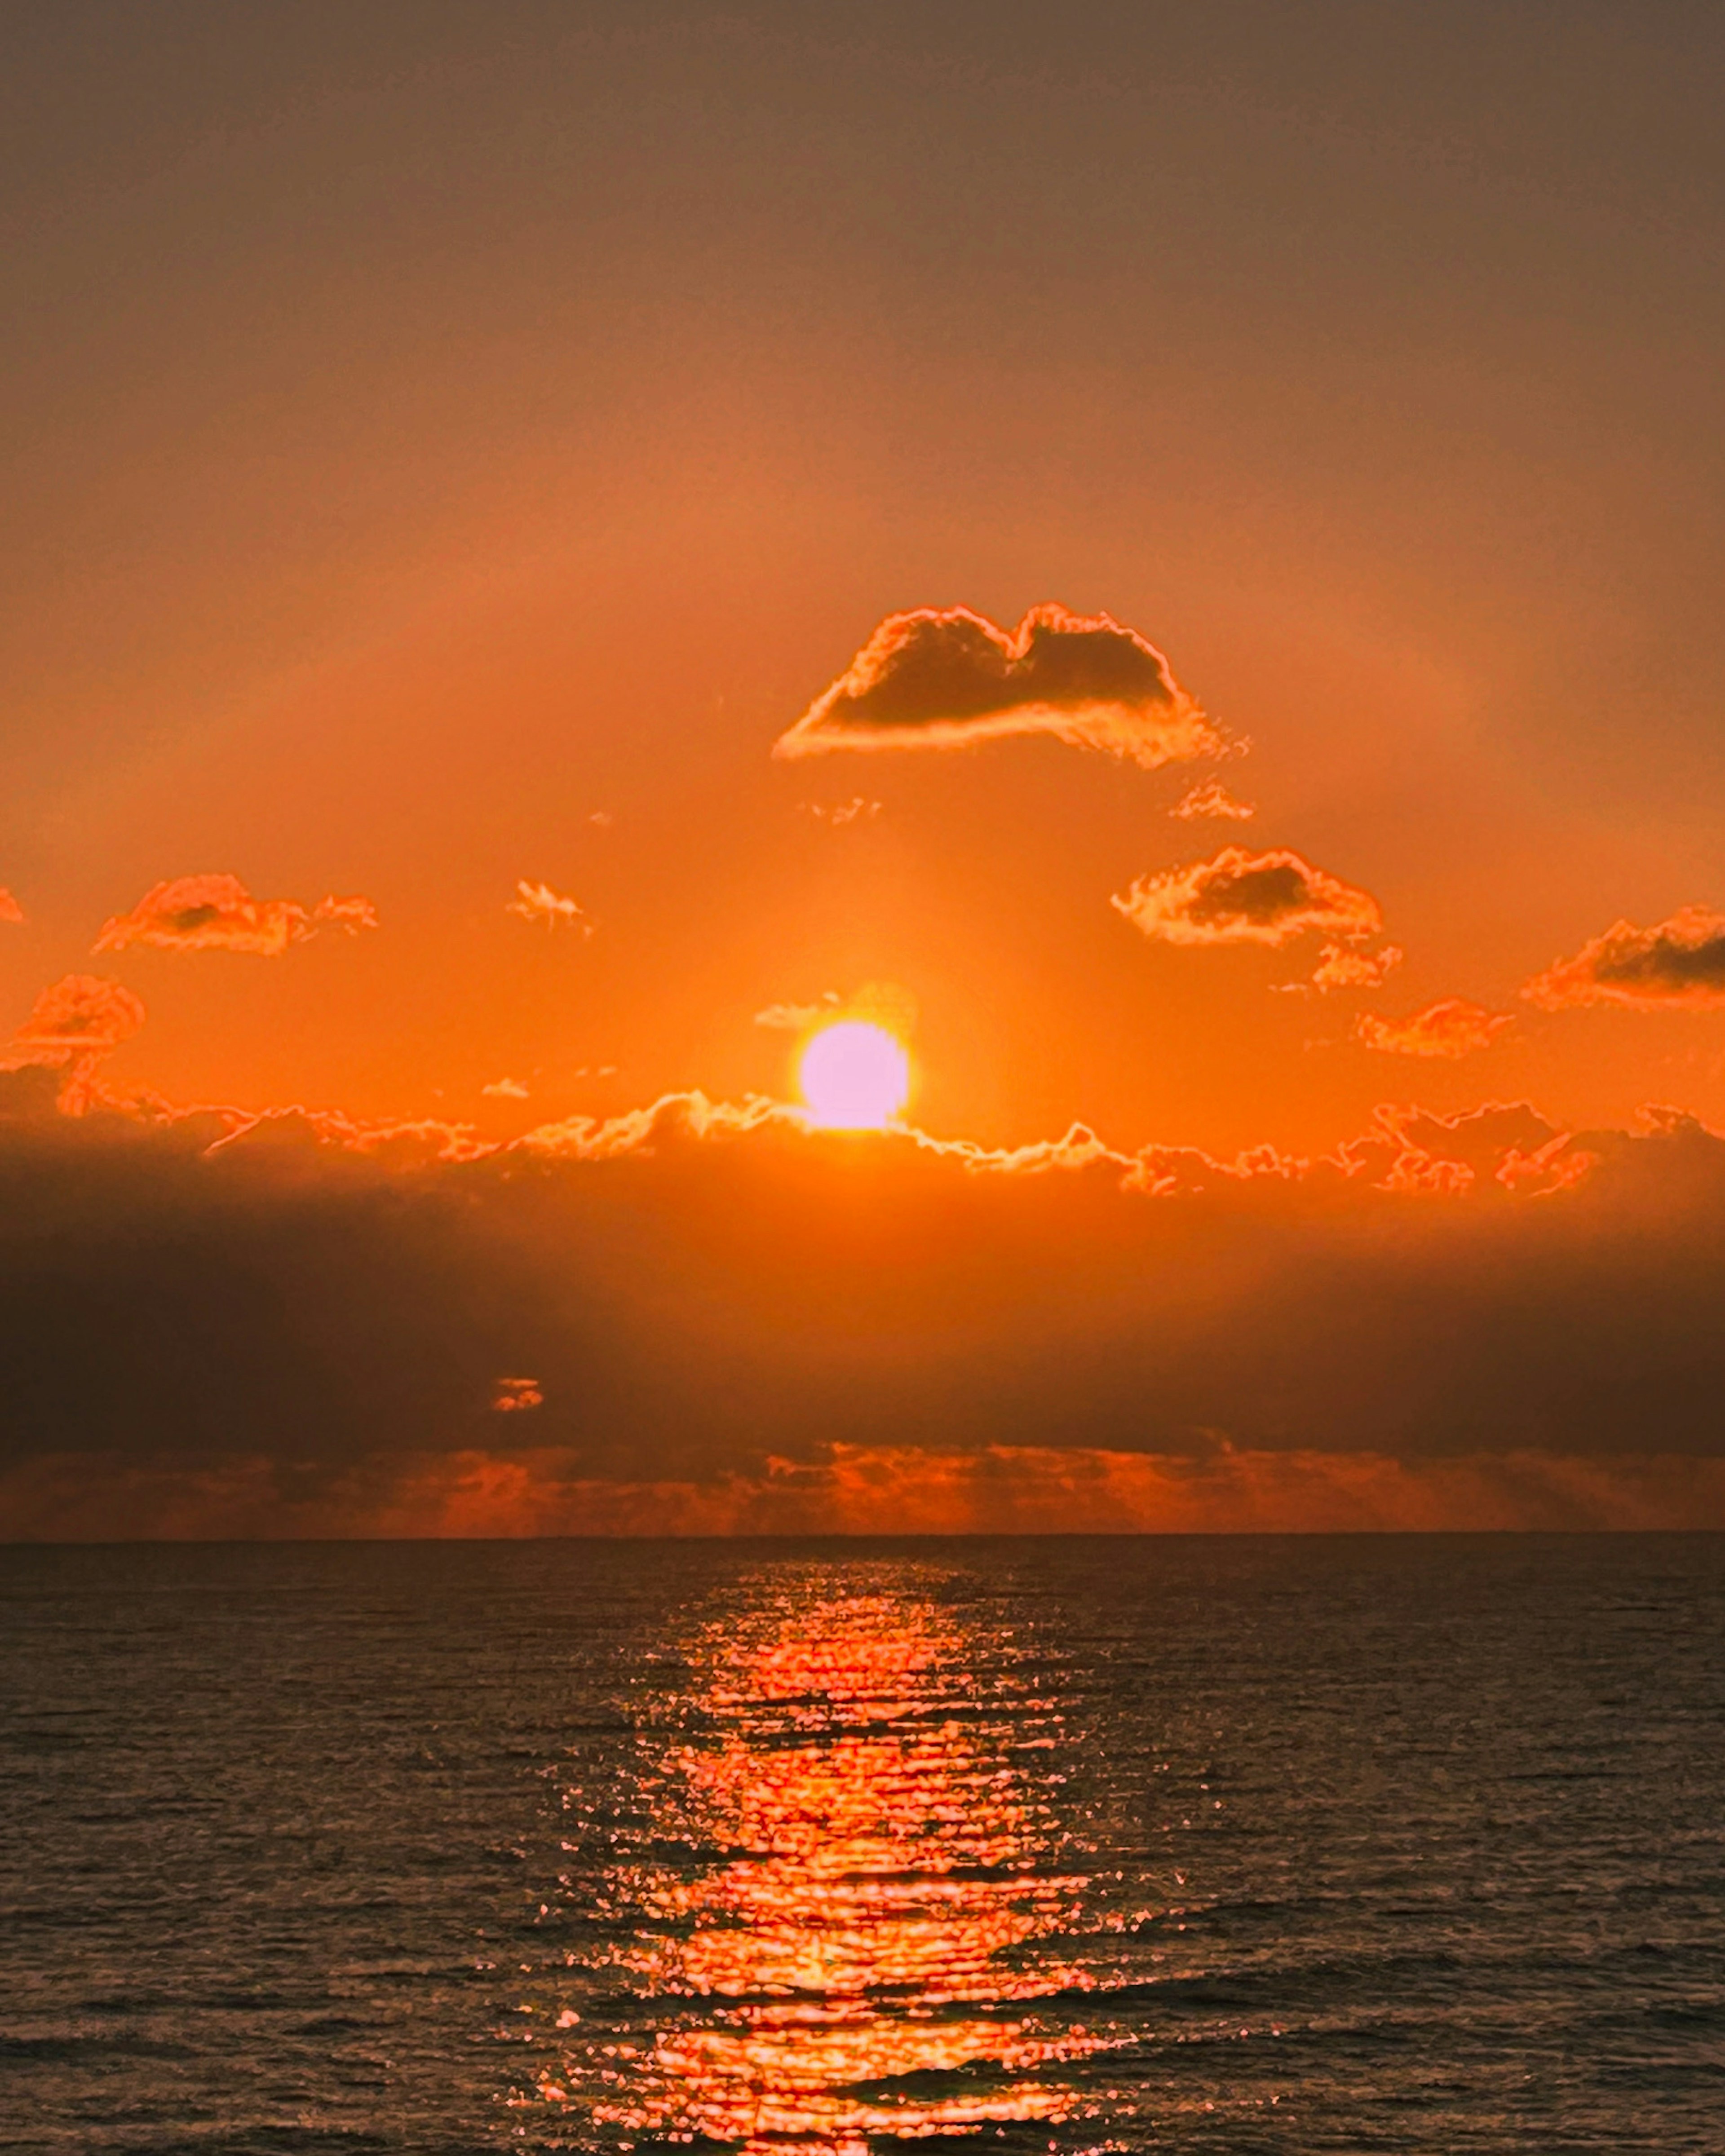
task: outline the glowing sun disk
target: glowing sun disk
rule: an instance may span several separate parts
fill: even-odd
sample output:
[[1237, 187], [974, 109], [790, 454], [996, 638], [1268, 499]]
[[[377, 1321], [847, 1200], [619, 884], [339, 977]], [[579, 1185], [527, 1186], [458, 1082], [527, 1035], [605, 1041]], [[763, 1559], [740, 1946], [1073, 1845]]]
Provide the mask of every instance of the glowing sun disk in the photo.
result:
[[814, 1122], [819, 1127], [835, 1129], [877, 1129], [885, 1127], [903, 1109], [910, 1088], [909, 1057], [901, 1042], [884, 1028], [862, 1020], [844, 1020], [821, 1029], [807, 1043], [799, 1062], [799, 1082]]

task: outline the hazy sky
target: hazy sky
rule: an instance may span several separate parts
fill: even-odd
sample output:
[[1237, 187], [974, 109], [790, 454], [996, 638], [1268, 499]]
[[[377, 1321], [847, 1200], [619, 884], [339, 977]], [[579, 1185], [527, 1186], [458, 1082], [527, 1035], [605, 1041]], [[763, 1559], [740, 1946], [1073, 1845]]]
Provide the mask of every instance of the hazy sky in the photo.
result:
[[[6, 604], [0, 626], [0, 1038], [11, 1040], [9, 1350], [28, 1363], [0, 1531], [869, 1523], [870, 1487], [936, 1524], [1384, 1524], [1725, 1519], [1712, 1427], [1725, 1097], [1725, 665], [1719, 635], [1725, 17], [1715, 5], [1063, 4], [177, 4], [35, 3], [0, 23]], [[795, 1011], [850, 1009], [860, 994], [909, 1040], [916, 1141], [811, 1139], [757, 1103], [794, 1100]], [[773, 749], [899, 616], [856, 728], [810, 756]], [[1036, 607], [1108, 619], [1081, 680], [1058, 614], [1043, 659], [999, 655]], [[501, 1379], [531, 1375], [538, 1404], [500, 1412]]]

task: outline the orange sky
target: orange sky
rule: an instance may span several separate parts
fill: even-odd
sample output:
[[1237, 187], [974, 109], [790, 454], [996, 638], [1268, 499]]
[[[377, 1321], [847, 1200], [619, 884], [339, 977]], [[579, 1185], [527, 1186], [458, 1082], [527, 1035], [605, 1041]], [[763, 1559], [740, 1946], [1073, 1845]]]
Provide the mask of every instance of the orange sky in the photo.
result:
[[[1116, 6], [409, 5], [264, 11], [68, 4], [0, 31], [10, 342], [1, 849], [0, 1037], [13, 1040], [15, 1173], [95, 1175], [141, 1099], [230, 1111], [206, 1137], [271, 1110], [459, 1127], [467, 1152], [680, 1096], [791, 1098], [797, 1032], [757, 1017], [885, 985], [916, 1059], [915, 1125], [955, 1146], [1024, 1148], [1083, 1124], [1124, 1164], [1158, 1147], [1320, 1161], [1416, 1106], [1440, 1118], [1513, 1102], [1621, 1177], [1577, 1237], [1625, 1236], [1649, 1152], [1599, 1151], [1655, 1102], [1725, 1128], [1725, 776], [1719, 644], [1720, 18], [1706, 6]], [[1066, 1419], [1000, 1403], [908, 1457], [901, 1395], [845, 1435], [812, 1524], [865, 1523], [857, 1460], [886, 1459], [929, 1522], [1086, 1524], [1118, 1502], [1143, 1524], [1254, 1524], [1238, 1460], [1264, 1455], [1286, 1525], [1666, 1519], [1722, 1502], [1688, 1465], [1650, 1483], [1630, 1354], [1617, 1430], [1575, 1445], [1630, 1463], [1604, 1496], [1516, 1497], [1493, 1459], [1572, 1457], [1548, 1415], [1519, 1433], [1364, 1417], [1332, 1455], [1319, 1414], [1201, 1399], [1162, 1366], [1132, 1364], [1140, 1419], [1077, 1389]], [[1084, 737], [1101, 706], [1060, 689], [1046, 724], [928, 712], [913, 744], [774, 757], [775, 745], [894, 617], [968, 608], [1004, 636], [1050, 604], [1147, 641], [1217, 732], [1147, 752]], [[765, 1469], [741, 1435], [758, 1370], [701, 1445], [644, 1477], [683, 1496], [583, 1497], [593, 1434], [565, 1392], [516, 1416], [543, 1453], [493, 1526], [758, 1524]], [[175, 1395], [127, 1422], [131, 1346], [54, 1323], [59, 1353], [113, 1366], [109, 1406], [43, 1409], [0, 1474], [0, 1532], [70, 1532], [93, 1475], [156, 1477]], [[475, 1321], [476, 1425], [382, 1391], [347, 1445], [417, 1460], [311, 1505], [314, 1524], [459, 1526], [464, 1460], [502, 1459], [489, 1394], [508, 1329]], [[647, 1262], [619, 1227], [618, 1276], [642, 1282], [629, 1318], [675, 1360], [712, 1284], [705, 1207], [665, 1173], [672, 1219]], [[282, 1522], [287, 1433], [258, 1445], [212, 1434], [157, 1523]], [[1275, 913], [1217, 934], [1216, 879], [1288, 861], [1358, 900], [1331, 930]], [[823, 1159], [819, 1190], [726, 1198], [822, 1257], [864, 1166]], [[950, 1311], [956, 1368], [1020, 1327], [1007, 1284], [978, 1263]], [[216, 876], [254, 910], [161, 933], [157, 886]], [[1049, 1457], [1183, 1459], [1198, 1428], [1231, 1445], [1228, 1471], [1094, 1466], [1066, 1490]], [[1659, 1230], [1692, 1257], [1713, 1248], [1707, 1164]], [[1686, 1399], [1706, 1354], [1670, 1342], [1638, 1380]], [[89, 1260], [63, 1194], [39, 1199], [69, 1281]], [[95, 1116], [49, 1131], [35, 1065]], [[150, 1127], [175, 1209], [186, 1127]], [[785, 1444], [807, 1398], [768, 1388], [761, 1414]], [[984, 1502], [968, 1481], [990, 1445], [1018, 1461]], [[1090, 1269], [1108, 1213], [1059, 1220]], [[86, 975], [128, 1001], [37, 1000]], [[1096, 1264], [1137, 1324], [1142, 1275]], [[1208, 786], [1251, 816], [1170, 813]], [[1289, 1496], [1292, 1454], [1383, 1466], [1318, 1468]], [[16, 1307], [53, 1299], [33, 1245]], [[964, 1206], [918, 1184], [918, 1216], [938, 1225]], [[545, 1222], [506, 1233], [556, 1270]], [[1505, 1150], [1468, 1168], [1496, 1190]]]

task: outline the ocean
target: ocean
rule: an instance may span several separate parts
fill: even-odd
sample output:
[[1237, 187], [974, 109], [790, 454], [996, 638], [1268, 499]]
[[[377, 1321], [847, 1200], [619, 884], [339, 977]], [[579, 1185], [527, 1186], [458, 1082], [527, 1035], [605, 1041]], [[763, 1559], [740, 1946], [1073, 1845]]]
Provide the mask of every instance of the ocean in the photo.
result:
[[1725, 1537], [1431, 1537], [42, 1547], [0, 1548], [0, 2148], [58, 2153], [717, 2149], [804, 2156], [947, 2147], [1006, 2152], [1708, 2152], [1725, 2146]]

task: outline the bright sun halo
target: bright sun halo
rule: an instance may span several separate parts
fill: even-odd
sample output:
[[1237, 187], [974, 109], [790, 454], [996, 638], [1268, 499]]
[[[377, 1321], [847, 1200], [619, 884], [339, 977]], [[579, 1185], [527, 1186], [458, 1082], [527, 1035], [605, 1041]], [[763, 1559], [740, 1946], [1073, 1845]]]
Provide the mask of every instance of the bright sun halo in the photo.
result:
[[882, 1027], [861, 1020], [846, 1020], [831, 1024], [814, 1035], [803, 1051], [799, 1069], [800, 1086], [814, 1122], [819, 1127], [836, 1129], [879, 1129], [886, 1127], [902, 1109], [908, 1096], [910, 1078], [909, 1055], [899, 1040]]

